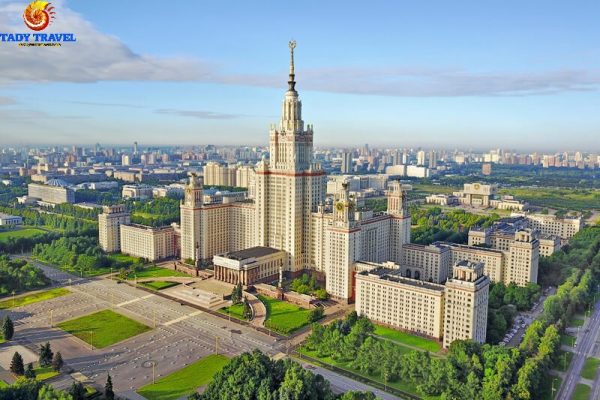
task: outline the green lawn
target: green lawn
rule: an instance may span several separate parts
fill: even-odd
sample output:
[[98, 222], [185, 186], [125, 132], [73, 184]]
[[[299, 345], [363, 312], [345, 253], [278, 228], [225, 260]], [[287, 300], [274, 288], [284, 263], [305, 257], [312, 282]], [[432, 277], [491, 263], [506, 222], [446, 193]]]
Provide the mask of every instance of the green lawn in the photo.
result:
[[584, 325], [584, 319], [577, 318], [573, 318], [571, 321], [569, 326], [574, 327], [580, 327]]
[[567, 370], [572, 360], [574, 354], [572, 352], [559, 350], [556, 357], [556, 360], [554, 364], [554, 369], [563, 372]]
[[258, 295], [259, 299], [264, 303], [267, 310], [267, 318], [265, 322], [266, 327], [282, 334], [287, 335], [300, 328], [309, 324], [309, 318], [310, 310], [302, 308], [292, 304], [280, 300]]
[[86, 342], [97, 348], [103, 348], [113, 344], [150, 330], [152, 328], [110, 310], [104, 310], [89, 315], [60, 323], [58, 327]]
[[158, 291], [179, 285], [180, 283], [175, 282], [161, 281], [154, 281], [150, 282], [143, 282], [138, 284], [140, 285], [150, 289]]
[[[18, 307], [23, 306], [34, 303], [47, 300], [65, 295], [70, 294], [70, 291], [64, 288], [55, 288], [48, 290], [39, 292], [27, 295], [23, 295], [16, 297], [15, 296], [14, 307]], [[13, 301], [11, 297], [7, 298], [5, 296], [4, 300], [0, 301], [0, 309], [7, 309], [13, 307]]]
[[[375, 372], [372, 376], [350, 367], [351, 361], [336, 361], [328, 357], [318, 357], [315, 352], [304, 348], [299, 348], [297, 351], [305, 355], [307, 355], [322, 362], [345, 370], [359, 376], [384, 384], [384, 382], [379, 373]], [[425, 400], [432, 400], [439, 399], [439, 396], [424, 396], [418, 393], [414, 384], [400, 380], [393, 382], [387, 382], [387, 385], [394, 388], [414, 395]], [[404, 346], [398, 346], [402, 354], [404, 354], [414, 350], [408, 348]]]
[[237, 305], [227, 306], [229, 307], [224, 307], [218, 310], [218, 312], [228, 315], [229, 315], [234, 318], [241, 320], [246, 320], [243, 315], [243, 308], [244, 310], [243, 304], [235, 304]]
[[142, 270], [129, 274], [128, 279], [133, 279], [137, 276], [138, 279], [143, 278], [166, 277], [189, 277], [189, 275], [182, 272], [156, 266], [150, 266]]
[[31, 237], [39, 235], [46, 233], [46, 231], [38, 228], [16, 228], [18, 229], [4, 230], [0, 231], [0, 242], [5, 242], [11, 237], [15, 239], [25, 237]]
[[[62, 270], [73, 274], [79, 276], [89, 277], [93, 277], [108, 274], [112, 271], [110, 267], [105, 267], [89, 269], [84, 269], [82, 274], [81, 269], [71, 266], [64, 265], [60, 266], [55, 266]], [[38, 260], [44, 263], [50, 265], [54, 265], [44, 260]], [[113, 268], [113, 272], [119, 272], [115, 271]]]
[[394, 341], [403, 344], [419, 348], [430, 352], [435, 353], [441, 350], [441, 345], [434, 341], [389, 328], [375, 325], [375, 329], [374, 334]]
[[593, 380], [595, 379], [598, 367], [600, 364], [600, 359], [595, 358], [591, 357], [588, 357], [585, 362], [582, 369], [581, 374], [582, 377], [588, 379]]
[[561, 335], [561, 345], [565, 345], [568, 346], [573, 347], [573, 346], [575, 342], [575, 336], [568, 334], [567, 335], [566, 333]]
[[135, 216], [138, 216], [142, 218], [151, 219], [157, 219], [161, 217], [160, 215], [144, 212], [138, 211], [133, 212], [134, 217]]
[[[542, 379], [539, 400], [553, 400], [555, 399], [562, 382], [562, 378], [558, 376], [549, 375], [546, 379]], [[555, 390], [553, 395], [552, 391], [553, 386]]]
[[0, 388], [5, 388], [11, 386], [8, 383], [3, 380], [0, 380]]
[[571, 398], [571, 400], [589, 400], [590, 398], [591, 389], [589, 385], [581, 384], [580, 383], [576, 385], [575, 389]]
[[51, 378], [57, 376], [59, 373], [53, 370], [51, 366], [47, 367], [40, 367], [34, 368], [34, 371], [36, 375], [36, 379], [40, 381], [46, 380]]
[[216, 355], [212, 354], [184, 368], [158, 380], [155, 384], [151, 384], [144, 386], [137, 390], [137, 393], [143, 396], [149, 400], [174, 400], [194, 393], [197, 388], [207, 384], [212, 380], [213, 376], [223, 368], [228, 363], [229, 359], [222, 355]]
[[115, 254], [111, 254], [107, 257], [117, 262], [128, 263], [136, 263], [140, 261], [139, 258], [124, 254], [120, 253], [113, 253]]

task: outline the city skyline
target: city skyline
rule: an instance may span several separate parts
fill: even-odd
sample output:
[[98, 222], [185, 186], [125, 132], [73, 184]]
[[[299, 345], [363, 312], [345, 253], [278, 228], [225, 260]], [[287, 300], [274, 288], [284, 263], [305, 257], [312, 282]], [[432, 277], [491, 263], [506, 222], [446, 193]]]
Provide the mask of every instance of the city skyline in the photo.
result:
[[[177, 18], [190, 3], [159, 4], [139, 9], [135, 5], [106, 2], [99, 4], [56, 1], [57, 19], [48, 32], [74, 32], [79, 40], [53, 49], [24, 49], [2, 42], [0, 54], [5, 62], [0, 68], [0, 134], [5, 142], [17, 145], [41, 143], [90, 144], [99, 143], [129, 144], [135, 140], [146, 145], [248, 144], [264, 145], [269, 124], [276, 122], [280, 95], [285, 89], [287, 39], [298, 40], [296, 69], [307, 122], [315, 125], [316, 146], [359, 146], [369, 142], [372, 146], [487, 149], [496, 147], [543, 151], [594, 150], [598, 119], [593, 106], [597, 101], [599, 54], [593, 41], [593, 7], [569, 8], [545, 4], [544, 13], [531, 3], [514, 16], [508, 3], [490, 10], [474, 3], [439, 7], [411, 5], [399, 10], [393, 4], [367, 9], [352, 3], [308, 4], [301, 9], [266, 3], [260, 6], [240, 4], [229, 9], [213, 4], [203, 6], [196, 27]], [[24, 2], [0, 1], [0, 32], [24, 32], [21, 15]], [[163, 16], [151, 31], [142, 22], [154, 19]], [[224, 15], [231, 15], [231, 26], [221, 23]], [[309, 23], [288, 23], [290, 19]], [[135, 14], [135, 19], [122, 17]]]

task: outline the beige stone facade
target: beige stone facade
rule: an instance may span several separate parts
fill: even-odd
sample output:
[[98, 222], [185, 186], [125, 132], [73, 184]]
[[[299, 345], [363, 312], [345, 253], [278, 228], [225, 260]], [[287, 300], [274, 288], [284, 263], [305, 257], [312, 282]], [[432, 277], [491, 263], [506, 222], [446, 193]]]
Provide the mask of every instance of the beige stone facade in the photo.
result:
[[230, 252], [214, 256], [213, 260], [214, 266], [214, 275], [216, 279], [233, 284], [241, 283], [244, 287], [265, 282], [271, 282], [278, 279], [286, 258], [286, 253], [280, 250], [264, 247], [252, 247], [240, 251]]
[[128, 225], [130, 222], [130, 213], [127, 212], [124, 205], [115, 205], [111, 206], [103, 206], [103, 213], [98, 215], [99, 237], [99, 243], [101, 248], [106, 252], [116, 252], [121, 250], [120, 229], [120, 225]]
[[[406, 194], [398, 182], [390, 183], [388, 189], [388, 213], [379, 213], [357, 208], [355, 199], [348, 194], [347, 186], [335, 192], [333, 205], [325, 205], [326, 176], [319, 164], [313, 162], [313, 128], [302, 121], [302, 105], [295, 87], [293, 71], [282, 104], [282, 114], [279, 124], [270, 128], [270, 158], [261, 161], [252, 172], [245, 170], [246, 177], [253, 200], [214, 204], [206, 204], [194, 198], [203, 190], [201, 180], [196, 178], [188, 184], [181, 210], [181, 228], [182, 258], [189, 258], [197, 262], [215, 262], [215, 256], [257, 246], [283, 250], [286, 254], [283, 267], [284, 274], [289, 277], [297, 275], [308, 269], [325, 273], [327, 290], [333, 298], [345, 301], [352, 299], [354, 292], [352, 276], [354, 263], [358, 260], [378, 262], [392, 261], [401, 262], [402, 246], [410, 241], [410, 218], [407, 211]], [[222, 166], [208, 163], [204, 179], [212, 179]]]
[[530, 229], [531, 228], [538, 231], [542, 234], [549, 235], [555, 235], [563, 239], [569, 239], [582, 229], [584, 225], [582, 218], [569, 217], [559, 218], [554, 215], [536, 214], [528, 214], [524, 216], [529, 222]]
[[174, 228], [170, 226], [166, 227], [157, 228], [133, 224], [131, 225], [121, 225], [120, 230], [121, 252], [129, 255], [146, 259], [150, 261], [155, 261], [173, 257], [177, 254]]
[[445, 285], [446, 294], [444, 308], [444, 332], [443, 345], [446, 349], [454, 340], [473, 340], [479, 343], [485, 343], [486, 336], [489, 290], [490, 279], [484, 273], [483, 264], [466, 261], [461, 261], [454, 266], [452, 275]]
[[397, 266], [390, 268], [390, 264], [357, 263], [356, 286], [356, 310], [359, 315], [365, 316], [378, 323], [441, 341], [446, 349], [455, 339], [470, 339], [484, 344], [486, 333], [489, 278], [483, 274], [483, 264], [461, 261], [453, 266], [450, 277], [445, 284], [432, 283], [402, 276], [402, 269]]
[[393, 270], [382, 268], [356, 273], [356, 301], [355, 306], [357, 313], [379, 323], [387, 325], [394, 328], [412, 332], [438, 340], [443, 339], [444, 286], [441, 285], [403, 277], [399, 274], [399, 270]]
[[34, 198], [40, 199], [44, 202], [53, 204], [74, 203], [75, 199], [74, 193], [72, 189], [58, 185], [50, 184], [57, 180], [52, 180], [45, 184], [32, 183], [28, 185], [28, 196]]

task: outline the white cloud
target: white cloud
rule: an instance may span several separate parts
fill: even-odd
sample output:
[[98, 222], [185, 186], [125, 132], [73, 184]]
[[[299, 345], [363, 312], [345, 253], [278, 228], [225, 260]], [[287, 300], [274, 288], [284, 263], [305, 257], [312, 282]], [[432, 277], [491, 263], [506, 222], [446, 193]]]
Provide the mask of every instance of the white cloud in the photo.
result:
[[[77, 82], [153, 80], [164, 81], [186, 81], [206, 79], [211, 68], [198, 60], [172, 57], [165, 58], [136, 54], [117, 38], [100, 32], [81, 16], [68, 8], [61, 1], [56, 1], [57, 13], [56, 19], [43, 33], [75, 33], [77, 42], [73, 43], [65, 43], [60, 47], [19, 47], [16, 43], [6, 42], [0, 43], [0, 83], [29, 82]], [[0, 33], [29, 33], [22, 20], [23, 3], [0, 4]]]
[[[61, 0], [56, 0], [57, 19], [46, 31], [51, 32], [74, 32], [79, 40], [75, 43], [66, 43], [59, 48], [19, 47], [14, 43], [0, 43], [0, 85], [33, 82], [157, 81], [189, 81], [265, 87], [284, 87], [287, 77], [283, 70], [281, 75], [257, 75], [227, 74], [218, 70], [214, 64], [189, 57], [160, 57], [138, 54], [116, 37], [100, 32], [80, 15], [69, 9]], [[597, 91], [600, 87], [600, 71], [565, 70], [534, 72], [520, 72], [474, 73], [460, 69], [450, 69], [375, 67], [355, 68], [333, 67], [308, 70], [297, 69], [298, 89], [339, 93], [412, 97], [473, 96], [514, 96], [545, 95], [563, 92], [582, 91]], [[22, 20], [23, 3], [0, 3], [0, 32], [6, 33], [27, 32]]]
[[243, 116], [239, 114], [222, 113], [203, 110], [187, 110], [165, 109], [159, 109], [154, 112], [158, 114], [164, 114], [180, 116], [191, 117], [202, 119], [216, 119], [220, 120], [227, 119], [233, 119]]

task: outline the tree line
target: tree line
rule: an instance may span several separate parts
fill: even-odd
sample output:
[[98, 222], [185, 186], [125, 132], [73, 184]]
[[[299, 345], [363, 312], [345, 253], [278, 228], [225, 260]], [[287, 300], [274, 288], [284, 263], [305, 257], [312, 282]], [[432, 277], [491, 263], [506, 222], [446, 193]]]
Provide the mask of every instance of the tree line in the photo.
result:
[[[542, 314], [529, 326], [519, 347], [511, 349], [501, 346], [486, 344], [482, 345], [471, 341], [456, 341], [451, 344], [446, 358], [433, 357], [426, 352], [411, 351], [407, 353], [392, 342], [372, 337], [373, 326], [367, 319], [351, 314], [344, 320], [335, 322], [325, 327], [313, 323], [313, 330], [306, 343], [306, 348], [320, 357], [330, 357], [334, 360], [348, 362], [351, 367], [363, 373], [378, 376], [386, 382], [402, 381], [413, 384], [421, 395], [441, 395], [442, 399], [529, 400], [541, 398], [544, 392], [544, 378], [557, 360], [557, 356], [560, 346], [560, 334], [567, 325], [575, 312], [583, 310], [593, 299], [592, 295], [600, 279], [600, 226], [584, 229], [573, 238], [573, 246], [565, 249], [566, 254], [572, 253], [560, 259], [573, 262], [565, 266], [568, 277], [558, 288], [556, 293], [545, 300]], [[513, 304], [515, 308], [527, 308], [538, 293], [539, 288], [532, 286], [521, 289], [497, 285], [490, 297], [494, 307]], [[549, 271], [540, 271], [543, 275]]]
[[63, 215], [56, 213], [45, 213], [30, 209], [25, 206], [20, 205], [15, 207], [0, 207], [0, 212], [23, 217], [24, 225], [43, 226], [67, 232], [76, 232], [80, 234], [93, 234], [94, 231], [97, 236], [97, 222], [74, 218], [70, 216]]
[[318, 374], [314, 374], [304, 368], [299, 364], [289, 359], [274, 361], [257, 349], [250, 353], [244, 353], [234, 358], [219, 372], [215, 375], [202, 394], [195, 393], [188, 398], [192, 400], [265, 400], [288, 399], [350, 400], [375, 400], [375, 396], [371, 393], [357, 392], [349, 392], [339, 395], [334, 394], [328, 381]]
[[489, 290], [487, 330], [486, 337], [486, 343], [496, 344], [501, 340], [511, 326], [518, 311], [522, 311], [529, 310], [533, 304], [541, 296], [541, 287], [535, 283], [529, 283], [526, 287], [521, 287], [511, 282], [508, 286], [501, 282], [497, 283], [491, 282]]
[[[128, 204], [132, 212], [131, 220], [135, 223], [152, 226], [161, 226], [168, 225], [174, 222], [178, 222], [180, 218], [180, 200], [168, 197], [163, 197], [159, 198], [156, 198], [149, 201], [131, 201]], [[144, 214], [150, 215], [146, 217]]]
[[411, 242], [421, 244], [430, 244], [437, 241], [448, 241], [461, 244], [467, 243], [469, 229], [476, 226], [489, 227], [501, 217], [497, 214], [485, 215], [472, 214], [460, 209], [443, 212], [440, 207], [425, 208], [412, 205], [409, 209], [413, 226], [411, 233]]
[[11, 293], [31, 290], [40, 288], [49, 285], [50, 281], [43, 273], [42, 270], [30, 264], [23, 260], [10, 259], [7, 255], [0, 255], [0, 297]]
[[102, 251], [99, 246], [96, 238], [87, 236], [77, 236], [75, 237], [62, 237], [49, 243], [39, 243], [34, 246], [32, 253], [35, 258], [41, 261], [55, 265], [62, 268], [73, 269], [77, 271], [91, 271], [102, 268], [112, 268], [116, 270], [123, 268], [128, 268], [135, 264], [141, 264], [141, 262], [136, 263], [132, 261], [120, 261], [112, 258]]

